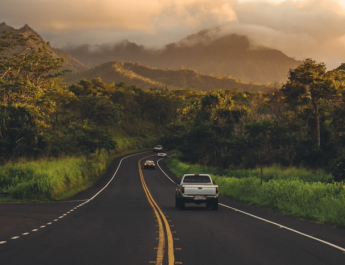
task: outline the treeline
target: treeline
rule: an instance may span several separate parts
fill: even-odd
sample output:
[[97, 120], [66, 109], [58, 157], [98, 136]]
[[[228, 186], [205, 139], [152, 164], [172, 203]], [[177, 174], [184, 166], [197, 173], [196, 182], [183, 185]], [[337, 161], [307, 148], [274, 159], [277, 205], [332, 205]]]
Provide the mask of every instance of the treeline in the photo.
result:
[[214, 166], [226, 169], [250, 169], [275, 164], [283, 166], [301, 166], [312, 169], [322, 168], [333, 174], [336, 181], [345, 180], [345, 90], [345, 65], [328, 72], [324, 64], [308, 59], [295, 69], [290, 70], [287, 82], [278, 90], [267, 93], [256, 93], [240, 92], [236, 90], [221, 90], [207, 93], [204, 97], [179, 110], [179, 115], [175, 122], [170, 124], [162, 139], [162, 143], [169, 148], [177, 150], [180, 158], [184, 161], [205, 166]]

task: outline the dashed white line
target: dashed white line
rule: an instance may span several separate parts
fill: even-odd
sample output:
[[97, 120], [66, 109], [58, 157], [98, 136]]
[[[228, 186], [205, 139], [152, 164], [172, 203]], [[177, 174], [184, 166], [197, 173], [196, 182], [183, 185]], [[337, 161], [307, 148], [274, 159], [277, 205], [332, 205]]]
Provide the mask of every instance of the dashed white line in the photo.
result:
[[21, 235], [28, 235], [29, 233], [30, 232], [26, 232]]
[[15, 236], [10, 239], [14, 240], [20, 238], [20, 236]]
[[34, 232], [38, 231], [38, 229], [33, 229], [32, 232]]
[[39, 227], [41, 228], [45, 228], [47, 226], [43, 225], [41, 226]]
[[59, 220], [57, 219], [52, 220], [55, 221], [55, 222]]
[[0, 244], [4, 244], [8, 242], [6, 241], [0, 241]]
[[47, 222], [47, 225], [51, 225], [52, 223], [53, 222], [49, 222], [48, 224]]
[[[337, 249], [342, 251], [345, 252], [345, 248], [343, 248], [334, 244], [331, 243], [312, 236], [306, 234], [293, 229], [274, 222], [268, 220], [251, 214], [232, 207], [219, 203], [219, 205], [233, 210], [252, 217], [265, 222], [278, 226], [279, 228], [283, 228], [298, 234], [309, 238]], [[159, 165], [158, 161], [160, 160], [162, 159], [160, 159], [158, 160], [157, 161], [157, 165], [167, 178], [168, 177], [175, 185], [175, 183], [162, 169]]]

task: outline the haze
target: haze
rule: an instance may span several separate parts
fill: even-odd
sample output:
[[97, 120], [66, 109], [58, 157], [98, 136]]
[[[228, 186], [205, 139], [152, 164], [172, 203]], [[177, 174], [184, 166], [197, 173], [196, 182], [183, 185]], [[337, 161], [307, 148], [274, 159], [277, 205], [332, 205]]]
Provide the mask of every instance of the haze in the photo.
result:
[[254, 44], [263, 45], [281, 50], [286, 54], [299, 60], [310, 57], [317, 60], [325, 62], [330, 69], [336, 67], [345, 61], [345, 0], [288, 0], [284, 1], [264, 0], [159, 0], [129, 0], [125, 1], [107, 0], [0, 0], [0, 21], [17, 28], [27, 24], [35, 30], [46, 40], [50, 40], [54, 47], [75, 46], [83, 44], [91, 44], [114, 43], [127, 39], [132, 42], [150, 47], [161, 47], [172, 42], [177, 42], [189, 35], [204, 29], [211, 29], [210, 33], [214, 37], [231, 33], [247, 35]]

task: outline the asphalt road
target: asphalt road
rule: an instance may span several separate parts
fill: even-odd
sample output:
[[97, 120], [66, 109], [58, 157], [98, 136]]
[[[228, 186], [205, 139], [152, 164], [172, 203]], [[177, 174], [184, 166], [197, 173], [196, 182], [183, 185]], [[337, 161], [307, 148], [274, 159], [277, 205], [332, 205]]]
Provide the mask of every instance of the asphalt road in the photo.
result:
[[[138, 168], [138, 160], [154, 153], [148, 152], [123, 159], [115, 177], [114, 173], [118, 167], [121, 158], [116, 159], [111, 165], [103, 178], [93, 187], [64, 202], [40, 203], [16, 203], [0, 204], [0, 264], [149, 264], [157, 260], [158, 232], [157, 217], [154, 213], [143, 187]], [[221, 206], [218, 211], [213, 211], [201, 205], [186, 204], [186, 209], [181, 211], [174, 207], [174, 198], [175, 184], [164, 175], [160, 169], [142, 171], [147, 188], [161, 211], [165, 213], [162, 219], [168, 220], [173, 233], [174, 257], [176, 264], [203, 265], [276, 264], [345, 264], [345, 252], [318, 240], [317, 239], [345, 248], [345, 230], [292, 217], [282, 216], [276, 213], [253, 206], [237, 202], [225, 197], [220, 197]], [[163, 264], [168, 264], [168, 233], [165, 226], [165, 244]], [[169, 171], [162, 160], [158, 163], [174, 182], [178, 179]], [[279, 224], [277, 225], [255, 218], [257, 217]], [[84, 201], [93, 197], [98, 191], [102, 191], [90, 201]], [[224, 204], [243, 212], [227, 208]], [[315, 239], [304, 236], [312, 235]], [[109, 186], [102, 190], [108, 182]]]

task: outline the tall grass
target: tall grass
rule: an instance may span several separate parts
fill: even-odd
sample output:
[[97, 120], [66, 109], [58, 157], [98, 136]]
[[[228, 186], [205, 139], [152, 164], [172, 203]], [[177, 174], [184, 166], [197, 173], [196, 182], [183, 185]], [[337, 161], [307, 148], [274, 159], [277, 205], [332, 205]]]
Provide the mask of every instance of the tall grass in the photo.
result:
[[129, 153], [144, 150], [144, 147], [153, 146], [156, 140], [154, 137], [147, 138], [125, 137], [117, 139], [118, 147], [116, 151], [109, 155], [104, 149], [96, 154], [92, 154], [85, 157], [69, 157], [53, 161], [44, 160], [32, 162], [23, 162], [14, 164], [8, 164], [0, 168], [0, 201], [35, 201], [56, 200], [65, 199], [92, 186], [104, 173], [108, 165], [115, 157]]
[[[231, 177], [211, 174], [219, 187], [219, 192], [221, 194], [246, 203], [255, 204], [277, 211], [287, 214], [325, 223], [339, 226], [345, 228], [345, 190], [344, 183], [325, 183], [329, 180], [330, 176], [320, 171], [315, 173], [303, 169], [294, 169], [280, 170], [276, 167], [272, 168], [266, 168], [265, 172], [275, 172], [271, 174], [272, 178], [260, 185], [260, 178], [255, 169], [253, 172], [245, 172], [248, 177], [244, 178], [242, 174], [238, 174]], [[173, 157], [167, 160], [168, 167], [179, 177], [187, 173], [209, 173], [204, 171], [203, 167], [199, 165], [192, 165], [184, 163]], [[315, 177], [311, 177], [311, 174], [315, 174]], [[318, 179], [325, 181], [314, 181]]]
[[55, 161], [30, 162], [21, 164], [6, 165], [0, 169], [0, 187], [2, 194], [15, 200], [54, 200], [70, 189], [74, 189], [80, 187], [86, 183], [94, 182], [99, 176], [103, 174], [106, 168], [109, 157], [107, 151], [101, 150], [99, 154], [88, 157], [71, 158]]

